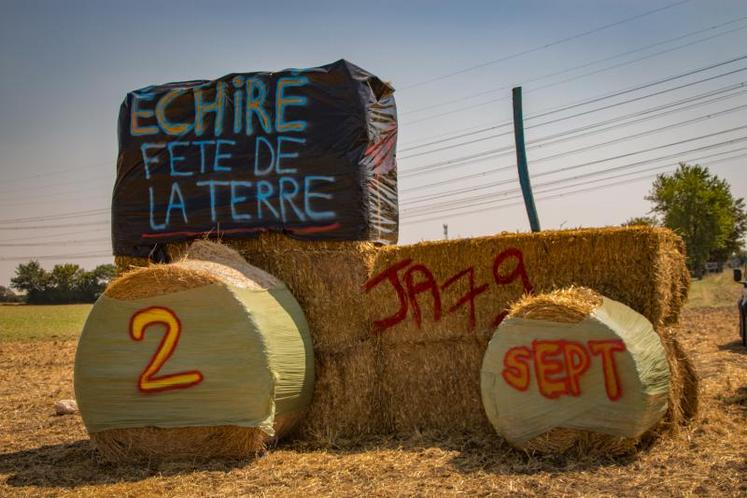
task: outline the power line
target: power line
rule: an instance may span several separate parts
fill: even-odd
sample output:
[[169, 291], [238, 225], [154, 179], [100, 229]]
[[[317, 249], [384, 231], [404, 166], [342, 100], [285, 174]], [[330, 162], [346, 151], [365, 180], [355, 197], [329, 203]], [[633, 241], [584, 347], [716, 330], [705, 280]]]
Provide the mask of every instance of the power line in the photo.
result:
[[[592, 150], [602, 147], [654, 134], [695, 123], [722, 115], [733, 113], [747, 108], [747, 104], [727, 109], [722, 111], [705, 115], [638, 133], [621, 137], [604, 142], [594, 144], [547, 156], [533, 160], [533, 163], [545, 161], [565, 156], [570, 154]], [[514, 165], [496, 168], [492, 168], [487, 171], [461, 176], [457, 179], [448, 179], [436, 182], [421, 185], [408, 189], [404, 189], [399, 192], [403, 193], [426, 189], [446, 184], [452, 184], [456, 181], [460, 181], [483, 176], [487, 174], [494, 174], [507, 169], [513, 169]], [[491, 158], [512, 154], [514, 150], [510, 150], [506, 153], [492, 155]], [[550, 143], [553, 144], [569, 140], [567, 138]], [[585, 135], [586, 134], [571, 137], [572, 140]], [[528, 149], [539, 147], [536, 145]]]
[[[474, 202], [462, 207], [467, 208], [475, 206], [481, 206], [481, 208], [462, 212], [454, 212], [454, 209], [460, 208], [445, 208], [420, 214], [414, 214], [403, 221], [403, 224], [424, 222], [439, 219], [437, 220], [471, 214], [480, 213], [484, 213], [486, 208], [493, 207], [497, 203], [501, 203], [515, 199], [522, 199], [518, 194], [512, 197], [500, 199], [494, 199], [482, 202]], [[537, 200], [545, 200], [588, 191], [604, 189], [610, 186], [619, 185], [657, 176], [656, 174], [626, 181], [615, 182], [614, 184], [605, 185], [557, 194], [550, 196], [537, 196]], [[709, 162], [709, 166], [715, 164], [726, 161], [747, 157], [747, 153], [738, 155]], [[522, 205], [524, 201], [520, 201], [498, 206], [502, 208], [513, 206]], [[422, 219], [411, 219], [432, 214], [440, 212], [449, 213]], [[595, 183], [600, 181], [604, 181], [617, 177], [611, 177], [582, 183], [576, 185]], [[675, 163], [650, 169], [661, 169], [670, 168], [677, 165]], [[627, 174], [639, 174], [644, 171], [648, 170], [633, 172]], [[561, 188], [569, 188], [575, 185], [567, 185]], [[702, 158], [696, 160], [704, 160]], [[544, 191], [550, 191], [550, 189]]]
[[[31, 236], [24, 236], [20, 239], [15, 239], [5, 240], [5, 242], [13, 243], [18, 242], [39, 241], [43, 241], [51, 243], [58, 242], [64, 242], [64, 240], [58, 240], [63, 237], [65, 238], [83, 235], [107, 233], [109, 230], [102, 228], [100, 229], [92, 229], [74, 232], [52, 233], [48, 233], [43, 235]], [[58, 239], [56, 240], [48, 240], [50, 239]]]
[[[725, 133], [747, 128], [747, 125], [716, 133], [641, 150], [560, 168], [534, 174], [533, 179], [574, 170], [643, 153], [710, 137]], [[656, 161], [676, 158], [681, 155], [720, 147], [746, 141], [747, 137], [740, 137], [714, 144], [698, 147], [685, 151], [678, 152], [657, 158], [643, 160], [590, 173], [589, 175], [621, 170]], [[401, 205], [414, 204], [474, 191], [482, 190], [515, 182], [515, 178], [508, 179], [488, 184], [430, 196], [423, 196], [407, 203]], [[474, 197], [445, 201], [441, 203], [415, 207], [411, 209], [430, 209], [437, 205], [444, 205], [457, 202], [467, 201], [480, 197]]]
[[110, 258], [113, 256], [109, 253], [81, 253], [77, 254], [59, 254], [51, 255], [29, 256], [0, 257], [0, 261], [20, 261], [43, 260], [55, 259], [64, 260], [70, 260], [87, 259], [108, 257]]
[[93, 216], [101, 214], [107, 214], [111, 211], [108, 209], [93, 209], [89, 210], [86, 210], [48, 215], [30, 217], [9, 219], [0, 220], [0, 224], [35, 222], [57, 220], [69, 218], [75, 218]]
[[[578, 175], [569, 179], [574, 179], [601, 175], [616, 171], [625, 170], [658, 161], [672, 159], [680, 159], [683, 154], [701, 151], [745, 141], [747, 137], [734, 140], [675, 153], [656, 158], [648, 159]], [[502, 194], [510, 193], [514, 189], [495, 193], [482, 194], [427, 204], [414, 206], [403, 212], [408, 213], [418, 210], [430, 212], [435, 208], [453, 206], [457, 206], [466, 202], [472, 202], [484, 199], [490, 199]], [[516, 178], [510, 178], [498, 182], [442, 194], [420, 199], [411, 203], [417, 204], [464, 193], [475, 192], [503, 185], [511, 184], [516, 182]], [[562, 172], [563, 168], [535, 175], [534, 178]], [[567, 181], [567, 179], [558, 179], [553, 182], [560, 182]], [[603, 162], [614, 158], [608, 158], [598, 162]], [[408, 203], [403, 203], [404, 207]]]
[[[546, 196], [540, 195], [536, 196], [536, 201], [546, 200], [550, 200], [555, 198], [573, 195], [578, 193], [587, 192], [593, 190], [601, 190], [610, 187], [633, 183], [654, 177], [657, 175], [646, 175], [646, 176], [638, 178], [615, 182], [610, 184], [587, 188]], [[404, 221], [403, 224], [412, 223], [420, 223], [430, 221], [437, 219], [445, 219], [457, 216], [484, 212], [484, 208], [458, 213], [454, 213], [448, 214], [416, 220], [409, 221]], [[522, 205], [523, 201], [511, 202], [507, 204], [488, 206], [490, 207], [502, 209], [514, 206]], [[519, 195], [508, 199], [501, 200], [502, 202], [519, 198]], [[495, 202], [500, 202], [496, 200]]]
[[[518, 85], [524, 86], [528, 84], [564, 74], [629, 55], [647, 50], [651, 48], [669, 43], [746, 20], [747, 16], [739, 18], [671, 38], [631, 50], [626, 51], [572, 67], [563, 69], [525, 80], [515, 85], [507, 85], [489, 90], [475, 93], [455, 99], [422, 107], [399, 114], [408, 115], [472, 99], [500, 91], [506, 90]], [[745, 29], [747, 26], [742, 26], [707, 37], [663, 50], [590, 72], [557, 82], [527, 90], [527, 92], [532, 92], [558, 85], [571, 81], [628, 65], [684, 48]]]
[[691, 0], [682, 0], [656, 9], [650, 10], [637, 15], [579, 33], [539, 46], [478, 64], [459, 70], [448, 73], [402, 87], [400, 91], [411, 89], [458, 75], [498, 63], [503, 62], [539, 51], [571, 41], [626, 23], [672, 8], [689, 2]]
[[[598, 123], [589, 124], [575, 129], [564, 131], [548, 137], [528, 142], [529, 144], [556, 138], [605, 125], [610, 123], [614, 123], [638, 116], [644, 116], [662, 109], [668, 109], [687, 102], [700, 100], [700, 95], [671, 103], [620, 116]], [[728, 95], [719, 97], [709, 100], [658, 114], [612, 127], [607, 128], [601, 131], [607, 131], [615, 127], [626, 126], [646, 121], [670, 114], [720, 101], [743, 94], [745, 90]], [[477, 143], [512, 134], [511, 130], [509, 132], [483, 137], [422, 152], [403, 157], [398, 159], [405, 159], [417, 157]], [[706, 92], [703, 96], [710, 96], [745, 87], [747, 83], [742, 82], [735, 85], [731, 85], [713, 92]], [[593, 132], [562, 140], [558, 140], [551, 143], [558, 143], [582, 136], [599, 133]], [[503, 148], [513, 150], [513, 146]]]
[[[708, 79], [693, 82], [673, 88], [637, 97], [624, 101], [608, 105], [566, 116], [524, 127], [526, 130], [560, 122], [614, 107], [630, 103], [655, 96], [695, 84], [700, 83]], [[420, 171], [439, 169], [438, 167], [469, 160], [508, 150], [507, 146], [499, 149], [494, 149], [475, 154], [422, 166], [410, 169], [401, 173], [401, 176], [405, 177], [410, 176]], [[512, 130], [495, 136], [511, 135]], [[737, 70], [737, 72], [746, 71], [747, 67]], [[709, 79], [724, 76], [718, 75]]]
[[[87, 184], [91, 184], [95, 182], [104, 180], [111, 181], [114, 177], [110, 174], [104, 176], [100, 176], [80, 178], [66, 182], [56, 182], [37, 185], [38, 184], [33, 184], [33, 190], [34, 192], [51, 188], [56, 188], [62, 186], [76, 185]], [[27, 194], [28, 192], [24, 191], [20, 191], [18, 187], [0, 191], [0, 194]]]
[[102, 221], [100, 222], [74, 223], [65, 224], [47, 225], [21, 226], [0, 227], [0, 230], [21, 230], [44, 229], [51, 230], [59, 228], [75, 227], [90, 226], [96, 226], [107, 225], [111, 222], [107, 221]]
[[[428, 207], [418, 207], [402, 213], [404, 218], [426, 216], [436, 213], [451, 212], [455, 210], [477, 206], [491, 205], [495, 203], [504, 202], [511, 199], [521, 199], [519, 188], [513, 188], [493, 193], [480, 195], [458, 200], [449, 201]], [[672, 163], [643, 170], [629, 172], [625, 174], [617, 175], [594, 180], [587, 180], [578, 184], [555, 186], [559, 183], [566, 183], [574, 180], [596, 176], [609, 173], [609, 171], [600, 171], [563, 179], [556, 181], [542, 183], [535, 185], [539, 193], [548, 191], [568, 188], [579, 185], [583, 185], [625, 176], [639, 174], [643, 172], [665, 169], [674, 165]], [[711, 161], [710, 158], [725, 154], [737, 152], [744, 152], [747, 148], [736, 149], [698, 158], [692, 158], [691, 162], [710, 160], [709, 165], [724, 161], [744, 157], [744, 153], [731, 157]], [[630, 166], [637, 166], [659, 161], [658, 159], [653, 161], [642, 161]], [[553, 187], [548, 189], [544, 187]]]
[[[547, 115], [565, 111], [577, 107], [597, 102], [661, 84], [715, 68], [745, 59], [747, 59], [747, 55], [743, 56], [720, 63], [666, 78], [645, 84], [592, 98], [563, 107], [553, 108], [547, 111], [536, 114], [526, 118], [525, 120], [533, 119]], [[460, 112], [474, 108], [480, 108], [495, 101], [488, 101], [469, 106], [463, 107], [459, 109], [431, 115], [427, 117], [414, 121], [404, 122], [410, 125], [426, 121]], [[743, 68], [737, 70], [683, 85], [666, 90], [651, 94], [653, 96], [684, 88], [747, 70], [747, 68]], [[646, 97], [640, 97], [629, 101], [635, 101]], [[609, 107], [613, 107], [621, 104], [614, 104]], [[503, 98], [495, 100], [507, 100]]]
[[[400, 153], [442, 143], [443, 142], [475, 135], [500, 128], [513, 125], [513, 121], [507, 121], [502, 123], [476, 129], [472, 131], [449, 136], [449, 137], [399, 150]], [[537, 114], [527, 116], [526, 121], [565, 110], [586, 105], [592, 100], [598, 101], [607, 97], [601, 96], [590, 99], [578, 101], [574, 103], [559, 107], [546, 109]], [[622, 90], [622, 92], [628, 93], [638, 90], [653, 86], [658, 83], [664, 83], [678, 78], [687, 76], [714, 68], [711, 66], [706, 66], [673, 77], [669, 77]], [[618, 91], [611, 94], [606, 94], [608, 97], [617, 96]], [[733, 59], [719, 64], [724, 65], [733, 62]], [[705, 82], [710, 80], [706, 79], [704, 80], [699, 80], [693, 83]], [[727, 76], [733, 73], [725, 73], [717, 77]], [[505, 134], [493, 135], [494, 137], [503, 136]], [[716, 91], [717, 92], [723, 90], [723, 88]], [[747, 59], [747, 55], [742, 57]]]
[[[533, 148], [542, 147], [548, 145], [553, 145], [580, 137], [592, 135], [658, 118], [675, 113], [730, 99], [747, 93], [746, 82], [742, 82], [722, 88], [670, 103], [653, 107], [568, 130], [544, 137], [541, 144], [540, 139], [529, 141]], [[698, 102], [701, 98], [720, 95], [712, 99]], [[577, 133], [578, 135], [557, 140], [553, 139]], [[719, 95], [736, 89], [740, 90], [731, 94]], [[623, 121], [641, 116], [645, 117], [621, 123]], [[665, 111], [651, 116], [646, 116], [661, 110]], [[672, 108], [692, 102], [692, 104], [677, 108]], [[579, 133], [596, 129], [586, 133]], [[613, 126], [602, 127], [609, 124]]]
[[94, 239], [67, 240], [61, 241], [34, 242], [12, 243], [8, 243], [0, 242], [0, 247], [41, 247], [74, 244], [82, 244], [106, 242], [111, 242], [111, 238], [98, 238]]
[[[549, 145], [554, 145], [587, 136], [594, 135], [616, 128], [623, 128], [644, 121], [660, 117], [664, 115], [702, 105], [698, 104], [671, 111], [622, 124], [615, 125], [602, 129], [589, 131], [577, 135], [560, 138], [556, 140], [547, 140], [547, 138], [553, 138], [573, 133], [588, 128], [583, 127], [542, 138], [527, 143], [530, 150]], [[514, 165], [497, 168], [493, 167], [488, 170], [467, 175], [462, 175], [456, 179], [448, 179], [420, 185], [407, 189], [401, 189], [399, 193], [404, 193], [431, 188], [433, 187], [488, 175], [492, 175], [504, 170], [513, 169]], [[645, 133], [654, 133], [681, 126], [704, 119], [710, 119], [721, 113], [726, 114], [740, 110], [747, 105], [743, 105], [717, 113], [713, 113], [690, 120], [655, 129]], [[513, 154], [513, 145], [502, 148], [503, 152], [490, 154], [485, 160]], [[576, 149], [576, 151], [587, 150], [609, 144], [610, 142], [598, 144], [593, 144], [587, 148]], [[614, 141], [622, 141], [637, 137], [634, 135], [619, 138]], [[455, 167], [460, 167], [466, 164], [459, 164]], [[591, 128], [599, 126], [595, 124]], [[423, 172], [416, 175], [427, 173]]]
[[89, 169], [93, 167], [111, 165], [112, 161], [97, 163], [84, 166], [79, 166], [72, 168], [61, 169], [50, 172], [41, 173], [19, 178], [14, 178], [3, 180], [4, 184], [24, 182], [38, 178], [46, 178], [51, 176], [55, 176], [71, 172], [85, 170]]

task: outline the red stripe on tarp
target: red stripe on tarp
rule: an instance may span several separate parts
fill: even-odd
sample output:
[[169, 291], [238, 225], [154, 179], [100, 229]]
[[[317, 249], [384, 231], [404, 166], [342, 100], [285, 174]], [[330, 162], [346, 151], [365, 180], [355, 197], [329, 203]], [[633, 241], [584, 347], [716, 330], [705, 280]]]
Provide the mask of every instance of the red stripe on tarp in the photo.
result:
[[[193, 236], [214, 235], [245, 233], [249, 233], [268, 230], [264, 228], [236, 228], [236, 229], [201, 231], [197, 232], [187, 231], [152, 233], [141, 234], [141, 237], [147, 239], [153, 239], [177, 236]], [[334, 224], [297, 228], [286, 230], [291, 233], [310, 234], [327, 232], [335, 230], [341, 226], [339, 222]]]

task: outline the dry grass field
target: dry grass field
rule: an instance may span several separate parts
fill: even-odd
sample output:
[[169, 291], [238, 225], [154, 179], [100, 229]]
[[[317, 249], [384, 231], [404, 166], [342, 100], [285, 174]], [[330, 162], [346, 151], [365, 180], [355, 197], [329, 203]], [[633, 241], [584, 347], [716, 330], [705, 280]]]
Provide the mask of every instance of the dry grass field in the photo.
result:
[[[333, 446], [289, 441], [252, 462], [187, 462], [162, 464], [114, 465], [101, 461], [91, 446], [78, 416], [54, 416], [54, 401], [72, 397], [72, 369], [76, 339], [19, 340], [0, 342], [0, 496], [150, 496], [222, 496], [245, 495], [270, 496], [448, 495], [597, 496], [747, 496], [747, 350], [738, 344], [736, 306], [692, 307], [684, 312], [679, 333], [702, 379], [701, 414], [692, 426], [671, 438], [661, 440], [635, 457], [613, 460], [532, 456], [512, 449], [496, 437], [481, 439], [469, 434], [420, 434], [336, 442]], [[735, 302], [740, 289], [732, 283], [722, 300], [710, 304]]]

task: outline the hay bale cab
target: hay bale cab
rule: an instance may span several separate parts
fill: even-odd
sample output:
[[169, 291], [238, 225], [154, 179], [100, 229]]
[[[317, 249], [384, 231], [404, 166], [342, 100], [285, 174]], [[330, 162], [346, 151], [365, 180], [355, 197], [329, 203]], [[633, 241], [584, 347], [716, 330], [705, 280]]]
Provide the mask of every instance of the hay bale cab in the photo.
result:
[[84, 424], [101, 452], [110, 459], [251, 456], [286, 435], [321, 441], [417, 430], [468, 431], [488, 438], [500, 436], [521, 449], [551, 452], [597, 449], [610, 454], [634, 451], [643, 438], [660, 435], [686, 422], [697, 410], [697, 380], [671, 329], [686, 297], [689, 282], [681, 239], [668, 230], [644, 227], [554, 231], [396, 245], [398, 226], [395, 152], [397, 125], [392, 87], [345, 60], [317, 68], [266, 73], [233, 74], [210, 82], [171, 83], [131, 92], [123, 103], [119, 124], [120, 153], [113, 202], [113, 246], [120, 275], [94, 306], [81, 337], [75, 364], [75, 388]]

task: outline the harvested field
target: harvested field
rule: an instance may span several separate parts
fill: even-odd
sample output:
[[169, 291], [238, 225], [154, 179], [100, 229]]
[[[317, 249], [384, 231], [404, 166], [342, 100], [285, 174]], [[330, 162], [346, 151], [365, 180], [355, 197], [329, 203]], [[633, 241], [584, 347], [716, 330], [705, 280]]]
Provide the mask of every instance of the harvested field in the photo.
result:
[[69, 338], [77, 338], [81, 331], [92, 306], [91, 304], [70, 304], [68, 305], [0, 305], [0, 341], [57, 340]]
[[336, 441], [334, 446], [288, 441], [256, 461], [244, 462], [113, 465], [102, 462], [89, 443], [79, 416], [53, 416], [53, 402], [72, 397], [72, 371], [75, 340], [0, 343], [0, 401], [3, 407], [0, 422], [0, 496], [79, 495], [83, 496], [206, 495], [216, 496], [237, 495], [293, 496], [304, 495], [437, 495], [461, 493], [471, 495], [526, 495], [687, 496], [691, 495], [738, 496], [747, 494], [747, 350], [738, 345], [736, 307], [687, 309], [678, 336], [702, 377], [701, 413], [693, 425], [672, 438], [660, 441], [634, 458], [611, 460], [530, 456], [511, 448], [497, 437], [478, 438], [470, 434], [415, 434], [400, 438], [378, 437]]

